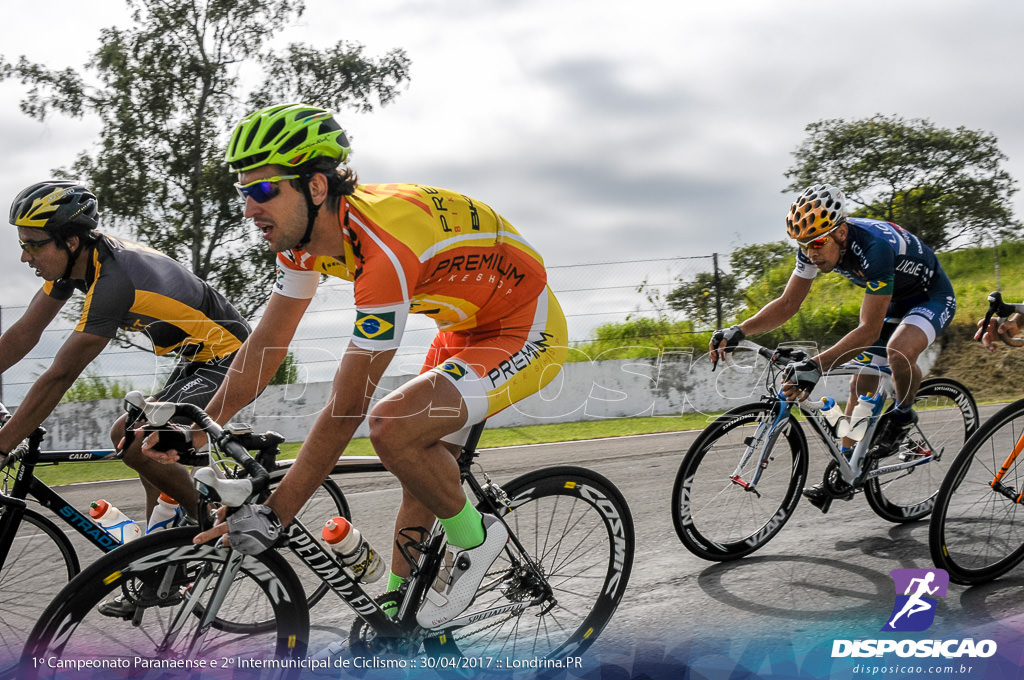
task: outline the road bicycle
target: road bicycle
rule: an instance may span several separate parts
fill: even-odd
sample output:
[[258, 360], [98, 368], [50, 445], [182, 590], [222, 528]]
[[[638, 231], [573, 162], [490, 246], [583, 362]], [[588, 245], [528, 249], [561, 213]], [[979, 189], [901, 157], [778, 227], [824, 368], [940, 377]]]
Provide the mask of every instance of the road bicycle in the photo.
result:
[[[1024, 398], [1005, 406], [990, 417], [980, 429], [971, 436], [953, 462], [939, 490], [929, 530], [930, 553], [936, 566], [947, 571], [951, 581], [965, 585], [973, 585], [990, 581], [1008, 572], [1024, 559], [1024, 457]], [[995, 292], [988, 297], [989, 307], [982, 326], [986, 328], [993, 316], [1004, 318], [1014, 313], [1024, 313], [1024, 304], [1006, 304], [999, 293]], [[1024, 346], [1024, 339], [1001, 336], [1006, 344], [1016, 347]]]
[[[560, 466], [530, 472], [499, 487], [480, 468], [476, 446], [484, 424], [474, 427], [458, 460], [463, 482], [481, 510], [498, 516], [509, 530], [508, 544], [487, 573], [468, 611], [439, 627], [425, 630], [416, 623], [415, 613], [440, 570], [445, 554], [445, 537], [441, 526], [400, 530], [398, 543], [412, 573], [400, 589], [374, 597], [298, 519], [287, 527], [286, 545], [299, 561], [353, 611], [356, 617], [344, 645], [335, 642], [322, 649], [308, 650], [310, 613], [294, 570], [276, 549], [248, 556], [218, 542], [194, 546], [194, 535], [211, 525], [208, 509], [220, 503], [231, 508], [267, 496], [265, 472], [237, 441], [231, 426], [222, 430], [199, 409], [188, 405], [162, 405], [196, 422], [222, 452], [236, 461], [249, 474], [245, 479], [223, 480], [201, 471], [195, 474], [201, 499], [200, 526], [179, 528], [145, 536], [98, 560], [68, 584], [42, 614], [25, 647], [22, 672], [25, 677], [56, 677], [58, 665], [84, 659], [112, 666], [134, 658], [195, 668], [212, 661], [298, 672], [344, 654], [378, 660], [383, 657], [420, 655], [436, 664], [466, 664], [475, 671], [502, 670], [506, 658], [527, 658], [533, 663], [556, 664], [567, 655], [578, 655], [595, 641], [619, 604], [631, 573], [635, 541], [631, 513], [620, 492], [603, 476], [580, 467]], [[119, 592], [137, 604], [136, 615], [128, 622], [101, 617], [95, 612], [97, 603]], [[148, 419], [159, 420], [155, 405], [146, 405]]]
[[920, 420], [894, 448], [885, 449], [871, 442], [885, 411], [885, 401], [894, 391], [889, 369], [851, 361], [828, 372], [827, 377], [853, 376], [868, 372], [879, 378], [877, 390], [882, 396], [874, 407], [866, 432], [848, 459], [841, 451], [836, 434], [820, 410], [821, 402], [787, 402], [778, 387], [787, 364], [810, 356], [804, 349], [786, 346], [771, 350], [746, 340], [739, 344], [769, 362], [763, 373], [765, 392], [759, 401], [738, 406], [717, 417], [690, 446], [679, 467], [672, 493], [672, 519], [680, 540], [695, 555], [711, 561], [729, 561], [749, 555], [769, 542], [793, 515], [806, 480], [809, 454], [808, 439], [800, 420], [818, 437], [831, 458], [821, 480], [827, 495], [821, 509], [826, 513], [834, 498], [849, 499], [861, 491], [876, 514], [894, 524], [913, 521], [929, 515], [945, 469], [942, 458], [953, 455], [979, 423], [978, 409], [967, 388], [952, 379], [934, 378], [922, 381], [914, 404]]
[[[69, 463], [81, 464], [117, 459], [121, 453], [114, 449], [40, 451], [45, 435], [45, 428], [38, 428], [11, 453], [0, 473], [0, 679], [11, 673], [31, 628], [53, 596], [81, 570], [81, 561], [74, 545], [55, 519], [71, 528], [89, 544], [106, 554], [122, 545], [118, 539], [105, 531], [84, 511], [78, 509], [55, 489], [36, 477], [37, 467]], [[292, 461], [277, 461], [283, 438], [275, 433], [257, 434], [242, 435], [243, 445], [254, 451], [270, 473], [270, 482], [273, 487], [282, 479]], [[337, 484], [328, 478], [301, 511], [303, 516], [322, 517], [334, 514], [350, 517], [348, 503]], [[327, 588], [311, 579], [303, 579], [311, 606], [324, 596]], [[0, 403], [0, 426], [11, 416]], [[234, 474], [233, 463], [216, 460], [230, 474]], [[129, 413], [129, 422], [133, 422], [138, 415]]]

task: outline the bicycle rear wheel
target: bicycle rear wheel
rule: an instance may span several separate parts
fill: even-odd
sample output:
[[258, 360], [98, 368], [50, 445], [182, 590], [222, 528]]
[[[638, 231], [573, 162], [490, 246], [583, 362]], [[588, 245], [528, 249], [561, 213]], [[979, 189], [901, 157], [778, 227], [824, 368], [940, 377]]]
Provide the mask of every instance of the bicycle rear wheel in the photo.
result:
[[[6, 674], [2, 670], [16, 662], [26, 641], [28, 632], [52, 597], [79, 571], [79, 561], [71, 543], [54, 523], [30, 508], [26, 508], [5, 561], [0, 567], [0, 678]], [[14, 511], [7, 506], [2, 512]]]
[[[20, 678], [63, 678], [76, 661], [92, 663], [91, 668], [102, 668], [103, 678], [139, 677], [148, 668], [202, 669], [196, 664], [226, 657], [239, 664], [278, 659], [300, 659], [305, 653], [309, 624], [305, 600], [296, 576], [281, 556], [271, 550], [256, 556], [244, 556], [229, 549], [191, 543], [199, 529], [188, 526], [144, 536], [101, 558], [69, 583], [45, 611], [29, 636]], [[271, 631], [241, 635], [202, 625], [202, 614], [212, 606], [218, 615], [246, 609], [276, 623]], [[141, 607], [133, 619], [111, 618], [96, 611], [100, 602], [121, 593]], [[48, 659], [47, 664], [35, 665], [33, 659]]]
[[[511, 500], [512, 510], [502, 516], [527, 553], [523, 554], [511, 541], [488, 571], [470, 607], [452, 623], [465, 623], [445, 630], [440, 636], [429, 638], [423, 643], [429, 652], [446, 656], [460, 655], [474, 663], [470, 672], [496, 670], [478, 662], [483, 659], [553, 660], [582, 653], [599, 635], [620, 602], [632, 568], [635, 540], [632, 518], [626, 502], [614, 485], [596, 472], [574, 467], [555, 467], [528, 473], [502, 487]], [[543, 592], [545, 583], [551, 588], [552, 599], [532, 603]], [[541, 569], [542, 580], [523, 564], [529, 559]], [[505, 610], [493, 616], [484, 613], [493, 609]]]
[[980, 418], [975, 402], [966, 387], [950, 379], [939, 378], [922, 381], [914, 406], [920, 420], [891, 454], [872, 462], [871, 469], [880, 469], [890, 465], [917, 461], [917, 465], [871, 479], [865, 485], [865, 497], [870, 506], [880, 517], [895, 523], [911, 522], [926, 517], [932, 512], [936, 495], [953, 459], [973, 432], [977, 430]]
[[[968, 441], [953, 463], [939, 491], [929, 530], [930, 553], [936, 566], [947, 571], [951, 580], [964, 585], [983, 583], [999, 577], [1024, 560], [1024, 507], [1018, 499], [1024, 488], [1024, 452], [1011, 457], [1012, 452], [1024, 446], [1024, 398], [1005, 407], [992, 416]], [[995, 489], [993, 485], [996, 476], [1005, 464], [1006, 470]]]
[[[720, 416], [699, 435], [682, 460], [672, 492], [672, 512], [675, 529], [684, 546], [697, 556], [711, 561], [726, 561], [741, 558], [761, 548], [783, 527], [795, 510], [807, 476], [808, 456], [806, 439], [792, 416], [771, 448], [768, 461], [754, 490], [743, 486], [751, 481], [760, 464], [760, 453], [769, 427], [776, 416], [777, 405], [762, 402], [747, 404], [733, 409]], [[737, 474], [736, 470], [749, 445], [754, 450]]]

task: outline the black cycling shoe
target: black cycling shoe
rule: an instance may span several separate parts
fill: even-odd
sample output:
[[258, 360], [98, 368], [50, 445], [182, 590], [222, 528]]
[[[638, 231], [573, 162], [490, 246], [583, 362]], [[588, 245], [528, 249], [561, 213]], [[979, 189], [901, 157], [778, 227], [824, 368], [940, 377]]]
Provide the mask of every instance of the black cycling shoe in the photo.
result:
[[824, 513], [827, 513], [833, 500], [837, 499], [847, 501], [851, 500], [855, 494], [851, 491], [845, 494], [835, 495], [827, 490], [824, 483], [820, 483], [810, 487], [806, 488], [802, 490], [802, 495], [807, 498], [810, 503]]
[[912, 410], [905, 412], [893, 410], [886, 414], [881, 422], [879, 430], [872, 443], [873, 452], [883, 455], [887, 455], [894, 450], [909, 431], [918, 421], [918, 414]]

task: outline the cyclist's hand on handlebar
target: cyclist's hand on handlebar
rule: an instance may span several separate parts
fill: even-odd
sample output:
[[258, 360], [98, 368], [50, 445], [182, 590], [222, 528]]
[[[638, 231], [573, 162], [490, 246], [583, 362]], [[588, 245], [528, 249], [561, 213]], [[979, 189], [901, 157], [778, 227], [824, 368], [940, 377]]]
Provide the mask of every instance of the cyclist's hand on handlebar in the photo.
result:
[[736, 347], [741, 340], [745, 337], [743, 332], [737, 324], [727, 329], [720, 329], [715, 331], [712, 335], [709, 345], [709, 354], [712, 364], [712, 370], [714, 371], [719, 360], [724, 359], [726, 353]]
[[142, 453], [151, 459], [164, 464], [180, 462], [186, 464], [206, 464], [208, 449], [206, 445], [198, 446], [198, 439], [208, 443], [208, 439], [203, 432], [175, 423], [169, 423], [161, 427], [147, 426], [136, 431], [136, 435], [142, 442]]
[[978, 325], [979, 329], [974, 336], [975, 340], [980, 340], [989, 351], [994, 352], [998, 349], [997, 340], [1001, 340], [1005, 342], [1007, 338], [1013, 338], [1019, 333], [1021, 329], [1019, 325], [1020, 317], [1017, 315], [1008, 319], [1004, 320], [1000, 323], [997, 319], [990, 319], [986, 328], [985, 319], [979, 320]]
[[275, 546], [284, 534], [283, 526], [273, 509], [265, 505], [248, 504], [240, 507], [224, 519], [226, 510], [223, 508], [219, 511], [218, 522], [214, 527], [197, 535], [193, 540], [196, 545], [220, 538], [224, 545], [229, 545], [240, 552], [251, 555], [258, 554]]
[[802, 401], [807, 398], [822, 376], [821, 369], [817, 362], [812, 359], [806, 359], [801, 361], [788, 364], [784, 370], [783, 375], [784, 381], [781, 390], [786, 399], [792, 401]]

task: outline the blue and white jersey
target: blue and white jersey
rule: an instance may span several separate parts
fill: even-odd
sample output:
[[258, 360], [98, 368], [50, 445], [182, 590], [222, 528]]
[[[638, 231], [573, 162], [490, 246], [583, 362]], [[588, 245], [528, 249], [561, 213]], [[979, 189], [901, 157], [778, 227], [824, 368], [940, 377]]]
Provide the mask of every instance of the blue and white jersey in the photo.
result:
[[[933, 251], [912, 233], [893, 223], [880, 220], [857, 218], [848, 218], [847, 248], [835, 271], [860, 287], [868, 294], [891, 295], [894, 302], [917, 298], [949, 283]], [[819, 270], [798, 247], [795, 275], [808, 279], [814, 278]]]

